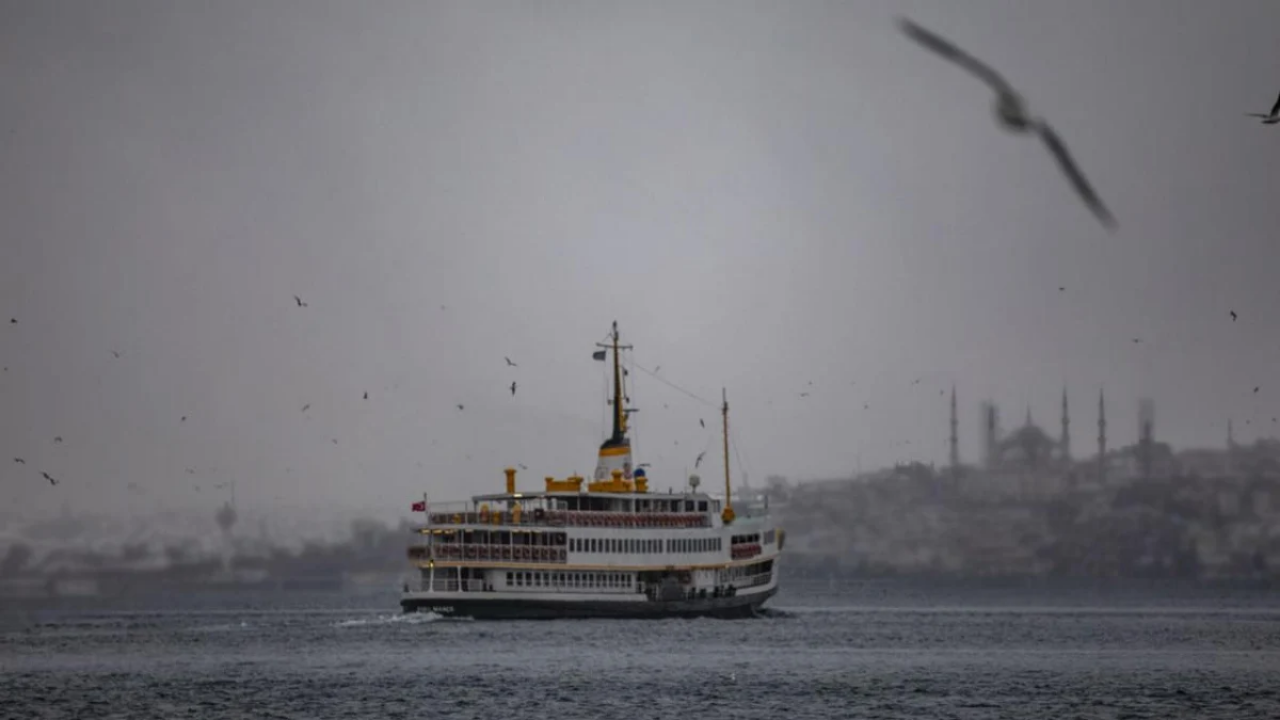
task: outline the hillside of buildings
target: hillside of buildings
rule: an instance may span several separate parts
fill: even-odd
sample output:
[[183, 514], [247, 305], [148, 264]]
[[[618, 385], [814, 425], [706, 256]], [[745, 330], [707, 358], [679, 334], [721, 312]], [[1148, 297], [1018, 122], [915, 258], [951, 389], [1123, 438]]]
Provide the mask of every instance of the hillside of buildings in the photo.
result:
[[1055, 440], [1029, 420], [1012, 432], [1001, 433], [993, 407], [985, 408], [984, 456], [979, 464], [941, 467], [909, 463], [850, 479], [791, 483], [772, 477], [768, 494], [788, 530], [788, 564], [799, 573], [917, 574], [967, 576], [1250, 578], [1280, 578], [1280, 440], [1264, 439], [1245, 446], [1229, 438], [1225, 448], [1176, 450], [1155, 440], [1148, 409], [1136, 444], [1108, 450], [1104, 439], [1092, 457], [1073, 461], [1066, 441]]

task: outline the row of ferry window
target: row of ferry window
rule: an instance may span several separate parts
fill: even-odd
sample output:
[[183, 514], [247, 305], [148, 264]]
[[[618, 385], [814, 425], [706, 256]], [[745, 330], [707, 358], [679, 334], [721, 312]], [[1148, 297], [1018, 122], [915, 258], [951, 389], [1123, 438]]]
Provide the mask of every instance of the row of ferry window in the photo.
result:
[[[577, 552], [641, 554], [664, 552], [663, 539], [630, 538], [569, 538], [570, 550]], [[722, 547], [722, 538], [681, 538], [665, 540], [665, 553], [686, 553], [720, 551]]]
[[610, 588], [629, 587], [631, 580], [631, 574], [614, 572], [594, 573], [531, 572], [506, 572], [506, 583], [508, 587], [554, 587], [593, 588], [606, 587]]
[[731, 538], [731, 543], [735, 545], [742, 544], [759, 544], [761, 541], [761, 537], [759, 533], [754, 533], [747, 535], [736, 535]]

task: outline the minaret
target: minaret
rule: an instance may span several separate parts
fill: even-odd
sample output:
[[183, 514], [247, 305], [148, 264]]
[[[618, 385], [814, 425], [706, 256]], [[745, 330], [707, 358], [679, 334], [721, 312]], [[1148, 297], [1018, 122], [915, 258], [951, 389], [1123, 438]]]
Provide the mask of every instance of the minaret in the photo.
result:
[[950, 401], [950, 431], [949, 442], [951, 471], [954, 476], [958, 475], [960, 462], [958, 446], [958, 430], [957, 399], [955, 386], [953, 384]]
[[1154, 438], [1153, 432], [1154, 418], [1154, 405], [1152, 400], [1148, 398], [1142, 398], [1139, 403], [1139, 463], [1143, 479], [1150, 479], [1153, 470]]
[[984, 453], [983, 461], [986, 468], [992, 469], [997, 465], [998, 420], [998, 409], [991, 401], [983, 402], [982, 413]]
[[1235, 470], [1235, 452], [1236, 446], [1233, 434], [1233, 423], [1229, 417], [1227, 424], [1227, 461], [1226, 474], [1229, 476], [1234, 474]]
[[1099, 482], [1105, 482], [1106, 478], [1106, 428], [1105, 401], [1103, 391], [1100, 390], [1098, 406], [1098, 456], [1097, 460], [1098, 464], [1097, 472]]
[[1062, 459], [1069, 463], [1071, 459], [1070, 434], [1069, 427], [1070, 426], [1068, 400], [1065, 386], [1064, 385], [1062, 396], [1061, 432], [1060, 445], [1060, 450]]

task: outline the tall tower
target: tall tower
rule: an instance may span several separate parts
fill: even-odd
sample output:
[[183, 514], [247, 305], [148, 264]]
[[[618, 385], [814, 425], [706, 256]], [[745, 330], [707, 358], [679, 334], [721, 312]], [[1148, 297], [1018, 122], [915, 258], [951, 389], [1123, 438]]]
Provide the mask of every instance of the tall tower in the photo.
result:
[[992, 402], [988, 401], [982, 404], [982, 425], [983, 429], [984, 465], [989, 469], [993, 469], [997, 461], [998, 423], [998, 409]]
[[1097, 461], [1098, 465], [1097, 472], [1099, 482], [1105, 482], [1106, 478], [1106, 429], [1105, 398], [1102, 390], [1100, 390], [1098, 405], [1098, 454]]
[[958, 429], [957, 398], [954, 384], [951, 390], [950, 407], [950, 428], [949, 443], [951, 472], [954, 476], [958, 475], [960, 462], [958, 446]]
[[1062, 459], [1069, 463], [1071, 459], [1070, 434], [1069, 428], [1070, 426], [1068, 400], [1065, 386], [1063, 387], [1062, 398], [1061, 430], [1060, 449]]
[[1234, 475], [1235, 470], [1236, 446], [1233, 433], [1233, 421], [1229, 418], [1227, 424], [1227, 449], [1226, 472], [1228, 476]]
[[1154, 405], [1152, 400], [1148, 398], [1142, 398], [1139, 405], [1139, 456], [1141, 472], [1144, 478], [1151, 478], [1154, 450], [1153, 430], [1154, 426]]

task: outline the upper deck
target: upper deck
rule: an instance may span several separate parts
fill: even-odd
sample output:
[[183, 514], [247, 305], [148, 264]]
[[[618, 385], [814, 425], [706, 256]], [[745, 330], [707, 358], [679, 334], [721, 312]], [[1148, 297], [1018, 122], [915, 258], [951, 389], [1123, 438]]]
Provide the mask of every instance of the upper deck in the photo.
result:
[[699, 493], [656, 495], [633, 493], [589, 493], [536, 492], [532, 493], [506, 493], [474, 496], [469, 502], [434, 504], [428, 509], [428, 521], [431, 527], [463, 526], [580, 527], [657, 528], [707, 528], [720, 526], [721, 500]]

